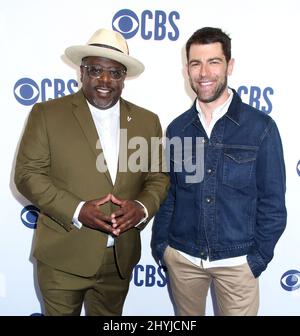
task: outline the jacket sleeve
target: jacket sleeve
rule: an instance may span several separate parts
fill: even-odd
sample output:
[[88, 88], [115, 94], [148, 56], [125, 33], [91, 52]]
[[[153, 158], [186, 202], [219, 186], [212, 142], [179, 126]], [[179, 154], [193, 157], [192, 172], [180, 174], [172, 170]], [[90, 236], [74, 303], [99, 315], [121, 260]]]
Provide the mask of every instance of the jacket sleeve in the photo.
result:
[[268, 264], [273, 257], [275, 246], [286, 226], [287, 212], [286, 214], [285, 199], [286, 181], [284, 160], [281, 139], [275, 122], [271, 119], [263, 137], [258, 154], [256, 171], [257, 191], [257, 202], [255, 231], [255, 245], [247, 257], [249, 265], [255, 277], [257, 277], [266, 269]]
[[[165, 250], [168, 245], [168, 238], [169, 228], [171, 223], [175, 205], [176, 193], [176, 182], [174, 173], [174, 169], [171, 158], [171, 154], [169, 151], [166, 155], [167, 167], [169, 172], [170, 180], [170, 186], [167, 197], [161, 206], [158, 212], [155, 217], [152, 229], [152, 238], [151, 242], [152, 252], [154, 257], [157, 261], [162, 260], [163, 256]], [[168, 129], [166, 135], [169, 139], [169, 134]]]
[[46, 120], [44, 111], [42, 105], [36, 104], [33, 108], [29, 116], [20, 144], [17, 156], [15, 170], [15, 174], [14, 178], [16, 186], [20, 193], [24, 195], [27, 199], [39, 208], [46, 214], [62, 226], [69, 232], [72, 228], [71, 224], [74, 211], [81, 200], [70, 192], [56, 187], [55, 180], [50, 176], [51, 166], [51, 149], [48, 142]]

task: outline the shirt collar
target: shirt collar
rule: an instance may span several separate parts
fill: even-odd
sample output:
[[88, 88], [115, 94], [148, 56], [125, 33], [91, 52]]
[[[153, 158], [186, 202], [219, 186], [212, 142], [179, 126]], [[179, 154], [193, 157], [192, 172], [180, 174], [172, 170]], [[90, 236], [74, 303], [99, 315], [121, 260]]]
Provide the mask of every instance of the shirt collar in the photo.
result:
[[87, 101], [87, 103], [92, 114], [95, 119], [100, 122], [104, 122], [113, 118], [119, 117], [120, 113], [120, 101], [118, 100], [116, 104], [109, 108], [104, 110], [97, 108], [91, 104]]
[[[233, 97], [233, 91], [229, 88], [228, 87], [228, 92], [229, 96], [226, 101], [215, 109], [212, 113], [212, 119], [218, 120], [219, 119], [224, 115], [227, 113], [228, 109]], [[203, 125], [203, 122], [205, 119], [204, 113], [202, 111], [199, 104], [198, 99], [196, 102], [196, 109], [198, 112], [199, 118]]]

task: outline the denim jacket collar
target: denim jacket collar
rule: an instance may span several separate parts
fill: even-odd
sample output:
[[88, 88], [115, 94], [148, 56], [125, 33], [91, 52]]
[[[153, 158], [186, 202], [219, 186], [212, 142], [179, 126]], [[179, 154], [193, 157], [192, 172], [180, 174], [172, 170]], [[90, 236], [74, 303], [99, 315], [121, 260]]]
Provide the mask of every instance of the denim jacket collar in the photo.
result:
[[[241, 111], [240, 106], [242, 102], [240, 98], [235, 90], [231, 88], [233, 92], [233, 96], [232, 101], [225, 116], [226, 117], [233, 122], [238, 126], [239, 126], [240, 114]], [[197, 99], [196, 98], [192, 106], [188, 112], [186, 116], [185, 124], [184, 122], [183, 125], [182, 131], [183, 131], [189, 126], [192, 124], [197, 127], [202, 129], [203, 131], [203, 128], [200, 121], [199, 122], [198, 112], [196, 108], [196, 103]]]

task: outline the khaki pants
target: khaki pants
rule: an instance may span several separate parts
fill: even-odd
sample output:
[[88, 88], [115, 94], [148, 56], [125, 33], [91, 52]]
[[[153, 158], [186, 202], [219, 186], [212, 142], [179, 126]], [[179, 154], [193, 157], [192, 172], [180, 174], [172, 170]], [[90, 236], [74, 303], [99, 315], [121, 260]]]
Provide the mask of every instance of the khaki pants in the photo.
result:
[[209, 287], [213, 282], [218, 309], [218, 315], [229, 316], [249, 316], [257, 315], [259, 303], [259, 289], [258, 280], [253, 275], [247, 263], [238, 266], [222, 267], [216, 267], [204, 269], [190, 262], [174, 249], [168, 246], [164, 254], [164, 260], [168, 270], [168, 274], [172, 293], [176, 306], [176, 313], [180, 316], [194, 316], [205, 315], [206, 300]]
[[86, 315], [91, 316], [117, 316], [122, 314], [123, 305], [129, 288], [129, 279], [121, 279], [116, 266], [114, 254], [114, 247], [107, 248], [101, 265], [97, 273], [91, 277], [84, 277], [72, 274], [66, 273], [62, 271], [54, 269], [38, 260], [37, 265], [37, 271], [39, 286], [43, 297], [46, 315], [55, 316], [65, 316], [80, 315], [83, 303], [84, 303]]

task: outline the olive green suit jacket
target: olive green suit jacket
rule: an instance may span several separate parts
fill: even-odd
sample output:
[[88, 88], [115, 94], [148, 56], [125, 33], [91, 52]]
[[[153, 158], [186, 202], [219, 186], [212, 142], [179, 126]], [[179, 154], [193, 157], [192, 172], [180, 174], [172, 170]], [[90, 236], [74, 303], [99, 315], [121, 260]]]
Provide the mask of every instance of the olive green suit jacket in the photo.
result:
[[[162, 154], [150, 146], [152, 137], [162, 137], [160, 122], [157, 115], [120, 98], [120, 128], [127, 136], [120, 145], [123, 163], [127, 159], [140, 165], [140, 169], [126, 169], [118, 170], [114, 186], [108, 171], [101, 173], [101, 158], [103, 154], [99, 145], [97, 132], [83, 92], [80, 89], [77, 93], [46, 102], [36, 104], [30, 113], [20, 145], [16, 161], [15, 182], [18, 189], [24, 196], [41, 210], [38, 220], [33, 253], [38, 260], [55, 268], [66, 272], [83, 276], [93, 276], [99, 269], [108, 238], [107, 233], [84, 226], [78, 230], [72, 223], [72, 219], [79, 202], [100, 198], [110, 193], [121, 199], [137, 200], [143, 203], [149, 212], [148, 222], [155, 213], [166, 196], [169, 182], [166, 174], [162, 172]], [[128, 278], [139, 259], [141, 251], [140, 240], [140, 229], [132, 228], [115, 239], [115, 252], [118, 267], [122, 278]], [[138, 152], [134, 145], [133, 137], [143, 137], [149, 146]], [[106, 203], [100, 209], [108, 215], [117, 208], [113, 203]], [[154, 161], [152, 157], [156, 157], [156, 168], [150, 169]]]

